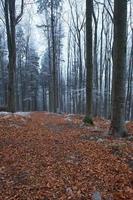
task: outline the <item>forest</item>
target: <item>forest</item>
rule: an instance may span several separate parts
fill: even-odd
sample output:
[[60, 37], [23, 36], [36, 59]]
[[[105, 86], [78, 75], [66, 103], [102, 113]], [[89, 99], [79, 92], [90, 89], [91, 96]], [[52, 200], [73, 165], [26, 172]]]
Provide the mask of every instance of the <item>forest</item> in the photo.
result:
[[133, 200], [133, 0], [0, 0], [0, 200], [90, 200]]

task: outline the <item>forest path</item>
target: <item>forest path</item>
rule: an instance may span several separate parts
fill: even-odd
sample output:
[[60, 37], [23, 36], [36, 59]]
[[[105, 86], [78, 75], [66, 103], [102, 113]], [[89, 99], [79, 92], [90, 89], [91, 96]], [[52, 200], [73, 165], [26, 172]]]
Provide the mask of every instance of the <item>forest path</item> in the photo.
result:
[[[132, 155], [133, 151], [133, 147], [132, 134], [129, 139], [117, 140], [105, 136], [109, 126], [109, 121], [102, 119], [95, 119], [95, 127], [85, 127], [82, 123], [82, 116], [49, 114], [44, 112], [35, 112], [25, 116], [14, 115], [0, 116], [0, 200], [65, 200], [69, 199], [74, 200], [88, 200], [90, 199], [99, 200], [96, 196], [102, 196], [102, 199], [111, 200], [115, 200], [126, 199], [133, 200], [133, 173], [132, 169], [133, 159]], [[132, 122], [129, 126], [130, 131], [132, 131], [133, 125]], [[130, 166], [127, 164], [130, 160]]]

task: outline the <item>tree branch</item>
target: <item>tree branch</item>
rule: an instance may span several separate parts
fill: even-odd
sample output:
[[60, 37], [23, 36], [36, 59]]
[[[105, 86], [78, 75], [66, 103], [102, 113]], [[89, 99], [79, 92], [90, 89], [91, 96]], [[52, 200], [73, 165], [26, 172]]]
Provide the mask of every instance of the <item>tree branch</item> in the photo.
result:
[[24, 0], [21, 0], [21, 10], [20, 14], [16, 17], [16, 24], [17, 24], [21, 21], [23, 13], [24, 7]]
[[[112, 22], [114, 23], [114, 20], [112, 15], [109, 10], [104, 3], [100, 2], [96, 0], [94, 0], [95, 2], [101, 5], [103, 5], [110, 17]], [[110, 8], [112, 8], [111, 5]], [[109, 5], [110, 5], [110, 4], [109, 3]], [[112, 12], [112, 9], [111, 10]]]

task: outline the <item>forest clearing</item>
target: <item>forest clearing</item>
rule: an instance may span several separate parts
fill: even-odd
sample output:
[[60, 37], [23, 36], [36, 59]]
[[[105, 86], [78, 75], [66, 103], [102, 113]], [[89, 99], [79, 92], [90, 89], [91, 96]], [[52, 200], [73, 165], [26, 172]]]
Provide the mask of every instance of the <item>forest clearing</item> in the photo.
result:
[[0, 115], [0, 188], [1, 193], [0, 200], [32, 200], [63, 200], [67, 199], [78, 200], [87, 200], [91, 199], [98, 200], [103, 199], [108, 200], [133, 199], [133, 122], [127, 123], [128, 132], [130, 133], [127, 138], [117, 139], [107, 135], [108, 129], [111, 122], [99, 117], [94, 119], [94, 126], [86, 126], [83, 123], [83, 116], [79, 115], [52, 114], [45, 112], [35, 112], [24, 114], [24, 113]]

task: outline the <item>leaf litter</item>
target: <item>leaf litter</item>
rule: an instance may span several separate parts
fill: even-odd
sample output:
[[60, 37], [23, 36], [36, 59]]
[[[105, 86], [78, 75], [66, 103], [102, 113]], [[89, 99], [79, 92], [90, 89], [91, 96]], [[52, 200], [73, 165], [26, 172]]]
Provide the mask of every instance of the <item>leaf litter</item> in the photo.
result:
[[83, 116], [77, 115], [59, 115], [42, 112], [34, 112], [29, 114], [15, 115], [0, 115], [0, 200], [73, 200], [124, 200], [133, 200], [133, 140], [131, 139], [133, 135], [133, 122], [128, 122], [127, 125], [130, 135], [127, 139], [115, 139], [107, 135], [108, 130], [110, 123], [109, 121], [101, 118], [94, 118], [95, 127], [87, 127], [82, 123], [83, 119]]

